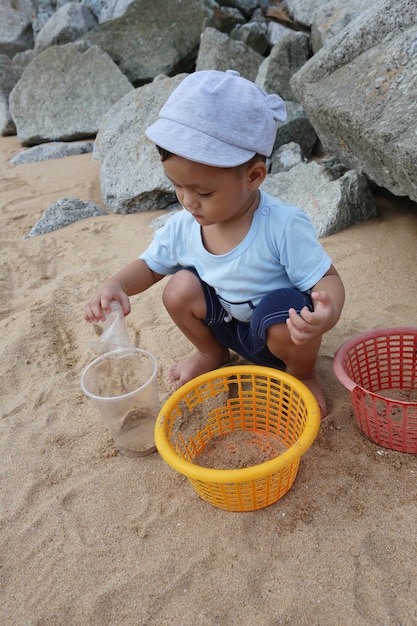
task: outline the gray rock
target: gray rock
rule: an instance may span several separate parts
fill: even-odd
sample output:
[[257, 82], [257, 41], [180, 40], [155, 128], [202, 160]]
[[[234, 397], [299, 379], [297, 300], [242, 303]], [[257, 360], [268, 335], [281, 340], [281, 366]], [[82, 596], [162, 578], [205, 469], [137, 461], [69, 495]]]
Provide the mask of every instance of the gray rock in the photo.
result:
[[33, 49], [29, 49], [31, 50], [26, 50], [18, 53], [13, 57], [13, 61], [17, 64], [21, 66], [23, 68], [27, 67], [31, 61], [32, 61], [35, 55], [35, 53]]
[[54, 13], [56, 8], [56, 3], [52, 4], [50, 0], [37, 0], [38, 10], [36, 17], [32, 20], [32, 24], [33, 34], [35, 38], [45, 24]]
[[12, 57], [19, 52], [33, 47], [33, 39], [32, 20], [35, 16], [36, 12], [35, 7], [31, 0], [1, 0], [0, 5], [0, 54], [5, 54]]
[[298, 22], [310, 26], [312, 25], [316, 15], [323, 5], [323, 0], [286, 0], [286, 4], [289, 14]]
[[327, 237], [356, 223], [376, 217], [377, 213], [374, 199], [365, 176], [351, 169], [338, 179], [334, 180], [332, 174], [329, 174], [326, 167], [316, 162], [306, 164], [302, 163], [293, 167], [285, 172], [268, 175], [262, 186], [264, 191], [286, 202], [304, 209], [315, 226], [318, 237]]
[[221, 30], [221, 9], [216, 1], [217, 0], [202, 0], [202, 4], [204, 19], [204, 25], [212, 27]]
[[272, 46], [278, 43], [284, 37], [288, 34], [288, 28], [277, 22], [271, 21], [268, 24], [267, 31], [266, 35], [269, 43]]
[[257, 22], [250, 22], [245, 24], [236, 26], [230, 33], [231, 38], [241, 41], [263, 56], [269, 48], [269, 42], [267, 38], [267, 28], [265, 24]]
[[300, 104], [295, 102], [286, 101], [287, 118], [285, 122], [279, 122], [274, 146], [274, 150], [285, 144], [295, 142], [299, 144], [305, 157], [310, 158], [317, 139], [317, 135], [307, 116], [306, 112]]
[[[243, 15], [238, 9], [230, 7], [219, 7], [220, 13], [219, 22], [220, 20], [219, 30], [229, 34], [237, 25], [241, 25], [247, 23]], [[211, 24], [206, 24], [207, 26], [211, 26]]]
[[16, 84], [21, 77], [24, 69], [19, 65], [11, 60], [7, 55], [0, 55], [0, 135], [4, 136], [17, 134], [15, 124], [11, 116], [9, 108], [9, 95]]
[[106, 215], [106, 213], [99, 205], [89, 202], [85, 202], [79, 199], [71, 197], [66, 197], [58, 200], [47, 208], [41, 218], [36, 223], [28, 234], [24, 237], [25, 239], [57, 230], [82, 219], [95, 216]]
[[292, 142], [283, 145], [274, 152], [271, 158], [271, 165], [270, 174], [287, 171], [293, 167], [303, 162], [303, 157], [302, 150], [299, 144]]
[[72, 43], [61, 46], [54, 46], [38, 54], [26, 69], [10, 95], [10, 110], [17, 129], [18, 138], [23, 145], [31, 145], [53, 140], [67, 141], [91, 137], [96, 134], [102, 117], [119, 98], [133, 89], [133, 87], [107, 54], [95, 46], [89, 48], [84, 45]]
[[172, 78], [164, 78], [136, 89], [117, 102], [102, 119], [96, 141], [95, 155], [101, 159], [101, 190], [103, 199], [107, 207], [115, 213], [132, 213], [152, 209], [165, 208], [175, 202], [176, 198], [172, 185], [168, 180], [161, 165], [159, 155], [153, 143], [146, 138], [145, 132], [149, 125], [157, 119], [160, 108], [185, 76], [180, 74]]
[[9, 162], [13, 165], [18, 165], [49, 160], [62, 158], [70, 156], [92, 153], [94, 144], [94, 143], [90, 141], [88, 142], [79, 142], [71, 144], [64, 142], [58, 142], [46, 143], [29, 148], [21, 152], [12, 158]]
[[127, 7], [131, 4], [132, 0], [106, 0], [103, 4], [99, 17], [99, 23], [109, 22], [110, 21], [115, 20], [123, 16], [126, 11]]
[[408, 0], [398, 0], [394, 4], [388, 0], [380, 0], [327, 43], [292, 79], [292, 86], [327, 152], [336, 156], [348, 167], [363, 172], [378, 185], [399, 196], [408, 196], [417, 202], [417, 147], [416, 143], [417, 105], [415, 85], [417, 80], [417, 14], [415, 3]]
[[225, 71], [231, 69], [237, 70], [242, 76], [250, 80], [254, 81], [258, 71], [258, 68], [263, 59], [261, 55], [241, 41], [237, 41], [233, 39], [226, 34], [211, 28], [206, 28], [202, 35], [196, 65], [196, 71], [212, 69], [210, 70], [216, 70]]
[[136, 85], [147, 82], [159, 74], [173, 74], [193, 69], [204, 24], [204, 12], [201, 0], [188, 0], [184, 2], [168, 3], [164, 0], [127, 0], [115, 5], [112, 19], [101, 22], [95, 29], [81, 38], [98, 46], [107, 52], [131, 82]]
[[265, 13], [261, 5], [264, 6], [266, 0], [261, 0], [261, 2], [258, 2], [258, 5], [252, 13], [250, 18], [249, 23], [256, 22], [260, 23], [265, 28], [265, 32], [267, 31], [268, 25], [270, 21], [270, 19], [265, 16]]
[[108, 0], [81, 0], [81, 4], [89, 9], [98, 21], [99, 21], [100, 15], [108, 3]]
[[272, 48], [269, 56], [263, 60], [259, 67], [255, 82], [266, 91], [269, 93], [278, 93], [283, 99], [290, 100], [297, 100], [293, 92], [290, 82], [291, 78], [307, 61], [309, 57], [309, 37], [306, 33], [287, 30], [287, 32]]
[[248, 19], [259, 4], [259, 0], [218, 0], [220, 5], [225, 6], [236, 8]]
[[314, 17], [311, 27], [311, 46], [314, 53], [318, 51], [329, 39], [338, 34], [351, 22], [368, 9], [374, 0], [369, 0], [366, 4], [361, 0], [350, 0], [348, 4], [345, 0], [332, 0], [331, 2], [327, 2], [316, 11]]
[[36, 37], [35, 42], [35, 52], [37, 53], [53, 45], [60, 45], [75, 41], [83, 34], [93, 29], [97, 24], [97, 20], [88, 8], [75, 2], [69, 2], [61, 7], [44, 25]]
[[310, 0], [285, 0], [290, 14], [295, 20], [307, 26], [311, 27], [311, 43], [313, 52], [317, 52], [327, 40], [339, 33], [352, 21], [358, 16], [366, 11], [373, 3], [378, 2], [378, 0], [349, 0], [349, 2], [343, 0]]

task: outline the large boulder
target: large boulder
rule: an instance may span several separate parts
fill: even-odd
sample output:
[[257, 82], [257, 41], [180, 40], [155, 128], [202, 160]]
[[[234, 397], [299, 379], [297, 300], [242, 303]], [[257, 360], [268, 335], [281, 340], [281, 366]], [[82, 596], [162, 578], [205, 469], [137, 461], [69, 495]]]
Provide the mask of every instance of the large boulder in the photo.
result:
[[263, 59], [261, 55], [242, 41], [235, 40], [226, 34], [212, 28], [206, 28], [202, 35], [196, 65], [196, 70], [214, 70], [225, 71], [229, 69], [237, 70], [242, 76], [250, 80], [254, 81], [257, 75], [259, 66]]
[[363, 172], [378, 185], [399, 196], [408, 196], [417, 202], [417, 147], [416, 143], [417, 109], [416, 89], [417, 77], [417, 12], [414, 0], [398, 0], [394, 4], [390, 0], [379, 0], [337, 35], [330, 39], [300, 70], [292, 79], [291, 84], [327, 152], [336, 156], [350, 168]]
[[341, 31], [348, 23], [354, 19], [361, 13], [365, 12], [371, 5], [380, 0], [349, 0], [349, 3], [344, 0], [286, 0], [285, 4], [290, 14], [297, 22], [305, 25], [311, 27], [312, 31], [316, 29], [322, 30], [326, 38]]
[[327, 2], [323, 2], [323, 0], [286, 0], [285, 4], [288, 10], [289, 14], [293, 17], [295, 21], [308, 26], [312, 25], [316, 15]]
[[269, 93], [278, 93], [284, 100], [296, 100], [290, 82], [293, 75], [307, 62], [310, 53], [309, 44], [309, 36], [303, 32], [297, 32], [287, 29], [286, 32], [272, 48], [270, 54], [260, 63], [256, 79], [256, 83]]
[[264, 191], [290, 204], [303, 208], [310, 218], [319, 237], [327, 237], [361, 221], [376, 217], [377, 213], [374, 199], [365, 176], [353, 170], [347, 171], [340, 176], [334, 175], [331, 168], [315, 162], [297, 164], [287, 171], [281, 172], [267, 176], [262, 186]]
[[219, 4], [225, 6], [236, 8], [243, 14], [244, 14], [246, 18], [249, 18], [253, 12], [259, 4], [259, 0], [219, 0]]
[[4, 136], [17, 134], [15, 124], [11, 116], [9, 108], [9, 96], [14, 87], [21, 77], [24, 68], [15, 63], [6, 55], [0, 55], [0, 135]]
[[175, 201], [175, 194], [172, 185], [165, 175], [155, 145], [146, 138], [145, 132], [149, 125], [157, 119], [160, 108], [185, 76], [181, 74], [171, 78], [164, 78], [138, 88], [117, 102], [108, 112], [102, 120], [96, 142], [94, 156], [101, 159], [101, 169], [100, 173], [102, 198], [109, 209], [116, 213], [128, 214], [150, 209], [165, 208]]
[[158, 75], [163, 74], [170, 75], [193, 68], [197, 54], [201, 33], [204, 27], [204, 14], [203, 5], [200, 0], [188, 0], [184, 2], [167, 3], [166, 0], [126, 0], [117, 4], [117, 12], [112, 14], [112, 19], [102, 22], [92, 31], [85, 35], [83, 39], [100, 47], [107, 52], [133, 84], [138, 85], [148, 82]]
[[312, 24], [311, 25], [311, 46], [314, 53], [318, 51], [329, 39], [338, 34], [351, 22], [357, 18], [360, 14], [365, 12], [372, 4], [379, 0], [368, 0], [365, 4], [363, 0], [349, 0], [348, 4], [345, 0], [332, 0], [324, 3], [315, 10]]
[[236, 25], [230, 33], [231, 38], [241, 41], [262, 55], [266, 54], [269, 48], [269, 42], [267, 36], [267, 22], [262, 22], [252, 21], [247, 23]]
[[85, 44], [72, 43], [61, 46], [54, 46], [38, 54], [26, 69], [10, 95], [10, 111], [16, 125], [18, 138], [22, 145], [31, 145], [53, 140], [66, 141], [96, 136], [101, 118], [118, 99], [134, 88], [108, 55], [96, 46], [89, 47]]
[[88, 8], [75, 2], [69, 2], [58, 9], [44, 25], [35, 38], [35, 52], [37, 53], [53, 45], [60, 45], [74, 41], [87, 32], [93, 29], [97, 24], [97, 20]]
[[36, 9], [32, 0], [0, 0], [0, 54], [4, 54], [12, 57], [19, 52], [29, 49], [33, 47], [33, 36], [32, 21], [36, 14]]

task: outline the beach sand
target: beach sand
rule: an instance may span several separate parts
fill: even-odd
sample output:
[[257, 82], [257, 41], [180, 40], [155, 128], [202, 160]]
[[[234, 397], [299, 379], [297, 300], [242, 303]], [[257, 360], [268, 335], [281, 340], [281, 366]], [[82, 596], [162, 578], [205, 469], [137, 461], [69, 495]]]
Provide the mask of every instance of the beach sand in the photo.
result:
[[[339, 324], [325, 336], [318, 364], [330, 410], [311, 449], [303, 456], [294, 486], [278, 503], [252, 513], [231, 513], [211, 506], [198, 496], [187, 479], [168, 466], [157, 453], [139, 459], [119, 456], [92, 401], [80, 392], [80, 374], [92, 357], [89, 346], [95, 332], [82, 318], [83, 304], [103, 279], [137, 256], [152, 239], [151, 221], [163, 211], [90, 218], [49, 234], [23, 239], [48, 206], [63, 196], [73, 196], [100, 204], [99, 162], [86, 155], [13, 167], [8, 162], [21, 148], [15, 137], [0, 138], [1, 310], [1, 401], [0, 620], [3, 625], [250, 626], [380, 626], [417, 624], [417, 457], [386, 450], [368, 440], [357, 428], [349, 395], [332, 374], [332, 358], [338, 346], [354, 334], [381, 326], [417, 326], [417, 210], [408, 200], [379, 198], [379, 217], [322, 240], [346, 286], [347, 301]], [[126, 320], [132, 343], [153, 352], [159, 361], [159, 392], [163, 402], [171, 391], [165, 379], [168, 367], [192, 349], [173, 324], [160, 302], [164, 281], [132, 300], [132, 314]]]

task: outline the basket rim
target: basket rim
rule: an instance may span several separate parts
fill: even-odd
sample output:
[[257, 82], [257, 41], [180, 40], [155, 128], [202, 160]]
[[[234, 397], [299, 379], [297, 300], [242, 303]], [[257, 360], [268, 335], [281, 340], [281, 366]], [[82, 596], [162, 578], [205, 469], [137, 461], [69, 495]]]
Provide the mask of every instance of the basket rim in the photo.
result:
[[[128, 398], [136, 394], [152, 383], [157, 375], [159, 370], [159, 365], [155, 355], [148, 350], [136, 347], [132, 345], [133, 346], [122, 346], [99, 355], [96, 357], [86, 366], [82, 372], [80, 380], [80, 386], [83, 393], [94, 401], [106, 401], [113, 402], [120, 401], [121, 398]], [[139, 354], [145, 355], [150, 358], [153, 364], [153, 371], [149, 380], [131, 391], [115, 396], [103, 396], [95, 394], [88, 389], [85, 381], [90, 370], [98, 363], [104, 360], [108, 357], [119, 355]]]
[[[353, 381], [346, 373], [343, 366], [344, 359], [349, 351], [359, 343], [367, 340], [385, 336], [398, 335], [402, 336], [408, 334], [417, 336], [417, 327], [405, 326], [398, 326], [396, 327], [383, 327], [365, 331], [351, 337], [341, 344], [335, 353], [333, 360], [333, 370], [335, 375], [341, 384], [351, 392], [356, 388], [360, 388], [367, 393], [371, 393], [374, 395], [378, 395]], [[380, 397], [386, 399], [383, 395]]]
[[[273, 474], [296, 461], [306, 452], [316, 438], [320, 425], [320, 410], [316, 399], [311, 391], [299, 380], [285, 372], [268, 367], [253, 365], [239, 365], [219, 368], [197, 377], [186, 383], [174, 392], [166, 401], [161, 408], [156, 421], [154, 435], [157, 449], [162, 458], [175, 470], [191, 479], [209, 483], [236, 483], [249, 482]], [[165, 427], [166, 413], [190, 391], [201, 384], [214, 379], [219, 376], [227, 376], [243, 371], [254, 373], [263, 376], [273, 377], [289, 384], [304, 398], [309, 410], [309, 416], [303, 432], [299, 439], [287, 450], [273, 459], [247, 468], [225, 469], [206, 468], [181, 458], [171, 447], [166, 436]]]

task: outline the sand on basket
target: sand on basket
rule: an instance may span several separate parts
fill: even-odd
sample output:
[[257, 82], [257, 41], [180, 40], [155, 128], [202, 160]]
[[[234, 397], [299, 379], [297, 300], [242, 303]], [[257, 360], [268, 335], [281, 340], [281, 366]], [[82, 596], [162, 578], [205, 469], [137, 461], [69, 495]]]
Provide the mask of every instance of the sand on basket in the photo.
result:
[[379, 445], [398, 452], [417, 453], [417, 328], [407, 327], [393, 327], [371, 330], [352, 337], [342, 344], [336, 352], [333, 363], [334, 373], [341, 383], [349, 390], [358, 426], [369, 439]]
[[201, 497], [217, 507], [234, 511], [251, 511], [273, 504], [289, 490], [295, 480], [301, 456], [310, 447], [318, 432], [320, 421], [320, 411], [314, 396], [300, 381], [289, 375], [271, 368], [250, 365], [220, 368], [198, 377], [181, 387], [166, 401], [159, 414], [155, 428], [155, 440], [157, 448], [163, 459], [176, 470], [188, 477], [194, 488]]

